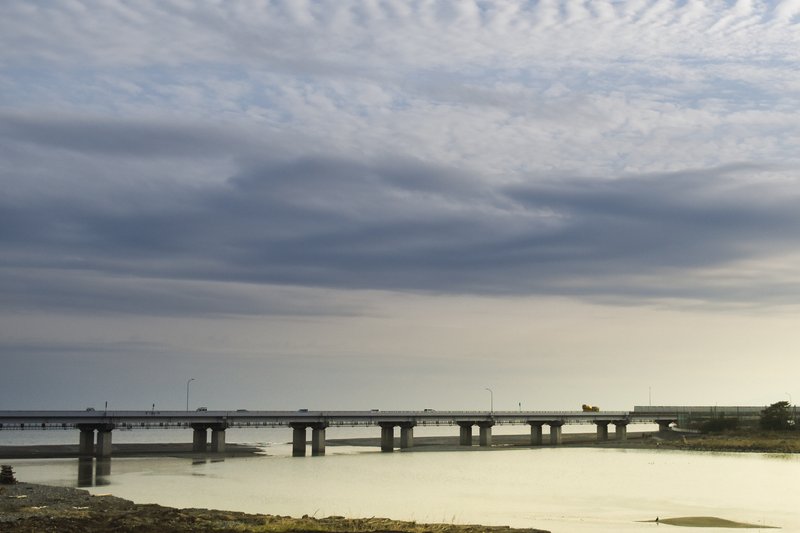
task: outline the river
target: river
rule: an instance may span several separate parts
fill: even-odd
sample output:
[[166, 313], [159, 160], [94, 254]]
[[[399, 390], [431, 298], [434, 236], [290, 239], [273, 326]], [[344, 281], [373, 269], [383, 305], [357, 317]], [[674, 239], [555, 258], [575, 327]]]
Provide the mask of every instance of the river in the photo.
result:
[[[711, 453], [662, 450], [606, 449], [555, 447], [479, 450], [382, 453], [373, 448], [329, 446], [325, 457], [292, 458], [288, 430], [229, 430], [229, 442], [258, 444], [266, 455], [221, 460], [161, 457], [112, 459], [110, 472], [99, 472], [90, 491], [113, 494], [140, 503], [155, 503], [176, 507], [201, 507], [285, 515], [368, 517], [377, 516], [422, 522], [447, 522], [536, 527], [556, 532], [651, 531], [659, 525], [639, 521], [682, 516], [715, 516], [736, 521], [777, 526], [789, 531], [800, 531], [800, 513], [797, 509], [797, 481], [800, 477], [800, 457], [795, 455]], [[75, 459], [10, 460], [19, 480], [71, 486], [78, 485], [79, 460]], [[190, 440], [190, 431], [115, 431], [115, 442], [170, 441], [177, 442]], [[0, 444], [22, 441], [74, 442], [77, 432], [0, 432]], [[375, 436], [375, 428], [335, 429], [328, 436]], [[419, 429], [417, 435], [448, 434], [453, 428]], [[502, 428], [517, 433], [521, 428]]]

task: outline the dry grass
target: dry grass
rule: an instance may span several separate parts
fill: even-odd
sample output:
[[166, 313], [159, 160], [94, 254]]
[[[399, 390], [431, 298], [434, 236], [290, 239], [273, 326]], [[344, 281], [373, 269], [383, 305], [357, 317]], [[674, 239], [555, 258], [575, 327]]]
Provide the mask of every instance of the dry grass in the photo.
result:
[[706, 451], [756, 452], [773, 453], [800, 453], [800, 432], [772, 432], [740, 431], [740, 432], [711, 435], [694, 436], [686, 439], [673, 441], [670, 445], [680, 449]]

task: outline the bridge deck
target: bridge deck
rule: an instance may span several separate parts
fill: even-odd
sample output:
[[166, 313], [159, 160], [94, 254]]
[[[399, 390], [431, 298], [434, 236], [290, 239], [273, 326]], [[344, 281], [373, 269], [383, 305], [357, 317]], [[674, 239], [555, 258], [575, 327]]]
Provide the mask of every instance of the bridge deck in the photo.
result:
[[295, 424], [323, 424], [327, 426], [378, 426], [384, 423], [408, 423], [416, 425], [456, 425], [460, 423], [489, 423], [498, 425], [558, 422], [565, 424], [584, 424], [647, 421], [671, 417], [668, 413], [651, 413], [622, 411], [598, 412], [567, 411], [391, 411], [148, 411], [0, 411], [0, 429], [42, 429], [112, 424], [116, 427], [142, 428], [183, 427], [201, 424], [224, 425], [228, 427], [286, 427]]

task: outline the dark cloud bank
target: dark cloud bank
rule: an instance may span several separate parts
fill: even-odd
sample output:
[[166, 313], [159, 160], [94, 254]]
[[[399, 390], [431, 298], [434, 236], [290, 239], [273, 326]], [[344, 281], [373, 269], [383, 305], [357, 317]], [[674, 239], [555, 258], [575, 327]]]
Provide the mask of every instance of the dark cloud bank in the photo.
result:
[[[285, 157], [267, 150], [257, 153], [249, 149], [236, 155], [240, 172], [214, 185], [175, 187], [131, 186], [96, 203], [88, 179], [85, 196], [52, 192], [0, 198], [0, 238], [6, 281], [2, 288], [6, 301], [18, 306], [30, 301], [41, 307], [80, 304], [65, 272], [83, 272], [81, 294], [93, 294], [87, 301], [126, 301], [131, 311], [163, 306], [167, 299], [178, 313], [193, 308], [235, 313], [236, 303], [221, 303], [210, 293], [198, 292], [196, 297], [157, 297], [171, 290], [141, 291], [107, 281], [112, 278], [202, 281], [502, 295], [558, 294], [629, 300], [660, 298], [759, 301], [779, 293], [785, 297], [798, 294], [791, 280], [761, 279], [754, 283], [700, 283], [690, 274], [697, 269], [725, 266], [737, 260], [761, 259], [791, 251], [798, 244], [800, 224], [795, 183], [749, 180], [760, 168], [749, 165], [607, 179], [555, 176], [548, 179], [520, 179], [513, 185], [492, 185], [463, 169], [444, 168], [408, 158], [392, 157], [367, 162], [346, 157]], [[38, 149], [111, 154], [126, 157], [199, 157], [226, 136], [215, 134], [201, 142], [191, 128], [136, 124], [124, 135], [109, 123], [49, 124], [5, 118], [0, 137]], [[244, 313], [272, 312], [269, 308], [249, 301], [241, 307]], [[18, 168], [2, 169], [3, 181], [11, 183]], [[18, 281], [24, 278], [29, 292], [20, 293]], [[90, 283], [91, 276], [106, 277], [101, 284]], [[47, 277], [48, 283], [35, 283], [36, 276]], [[137, 298], [119, 298], [120, 294], [135, 294]]]

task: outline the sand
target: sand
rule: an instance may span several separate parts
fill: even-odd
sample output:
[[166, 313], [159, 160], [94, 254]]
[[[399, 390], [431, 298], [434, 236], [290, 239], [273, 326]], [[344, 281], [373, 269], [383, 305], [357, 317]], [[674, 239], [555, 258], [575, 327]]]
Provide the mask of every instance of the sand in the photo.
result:
[[776, 527], [760, 524], [752, 524], [740, 522], [714, 517], [698, 516], [700, 517], [687, 517], [665, 518], [663, 519], [643, 521], [647, 522], [686, 527], [703, 527], [749, 529], [780, 529]]

